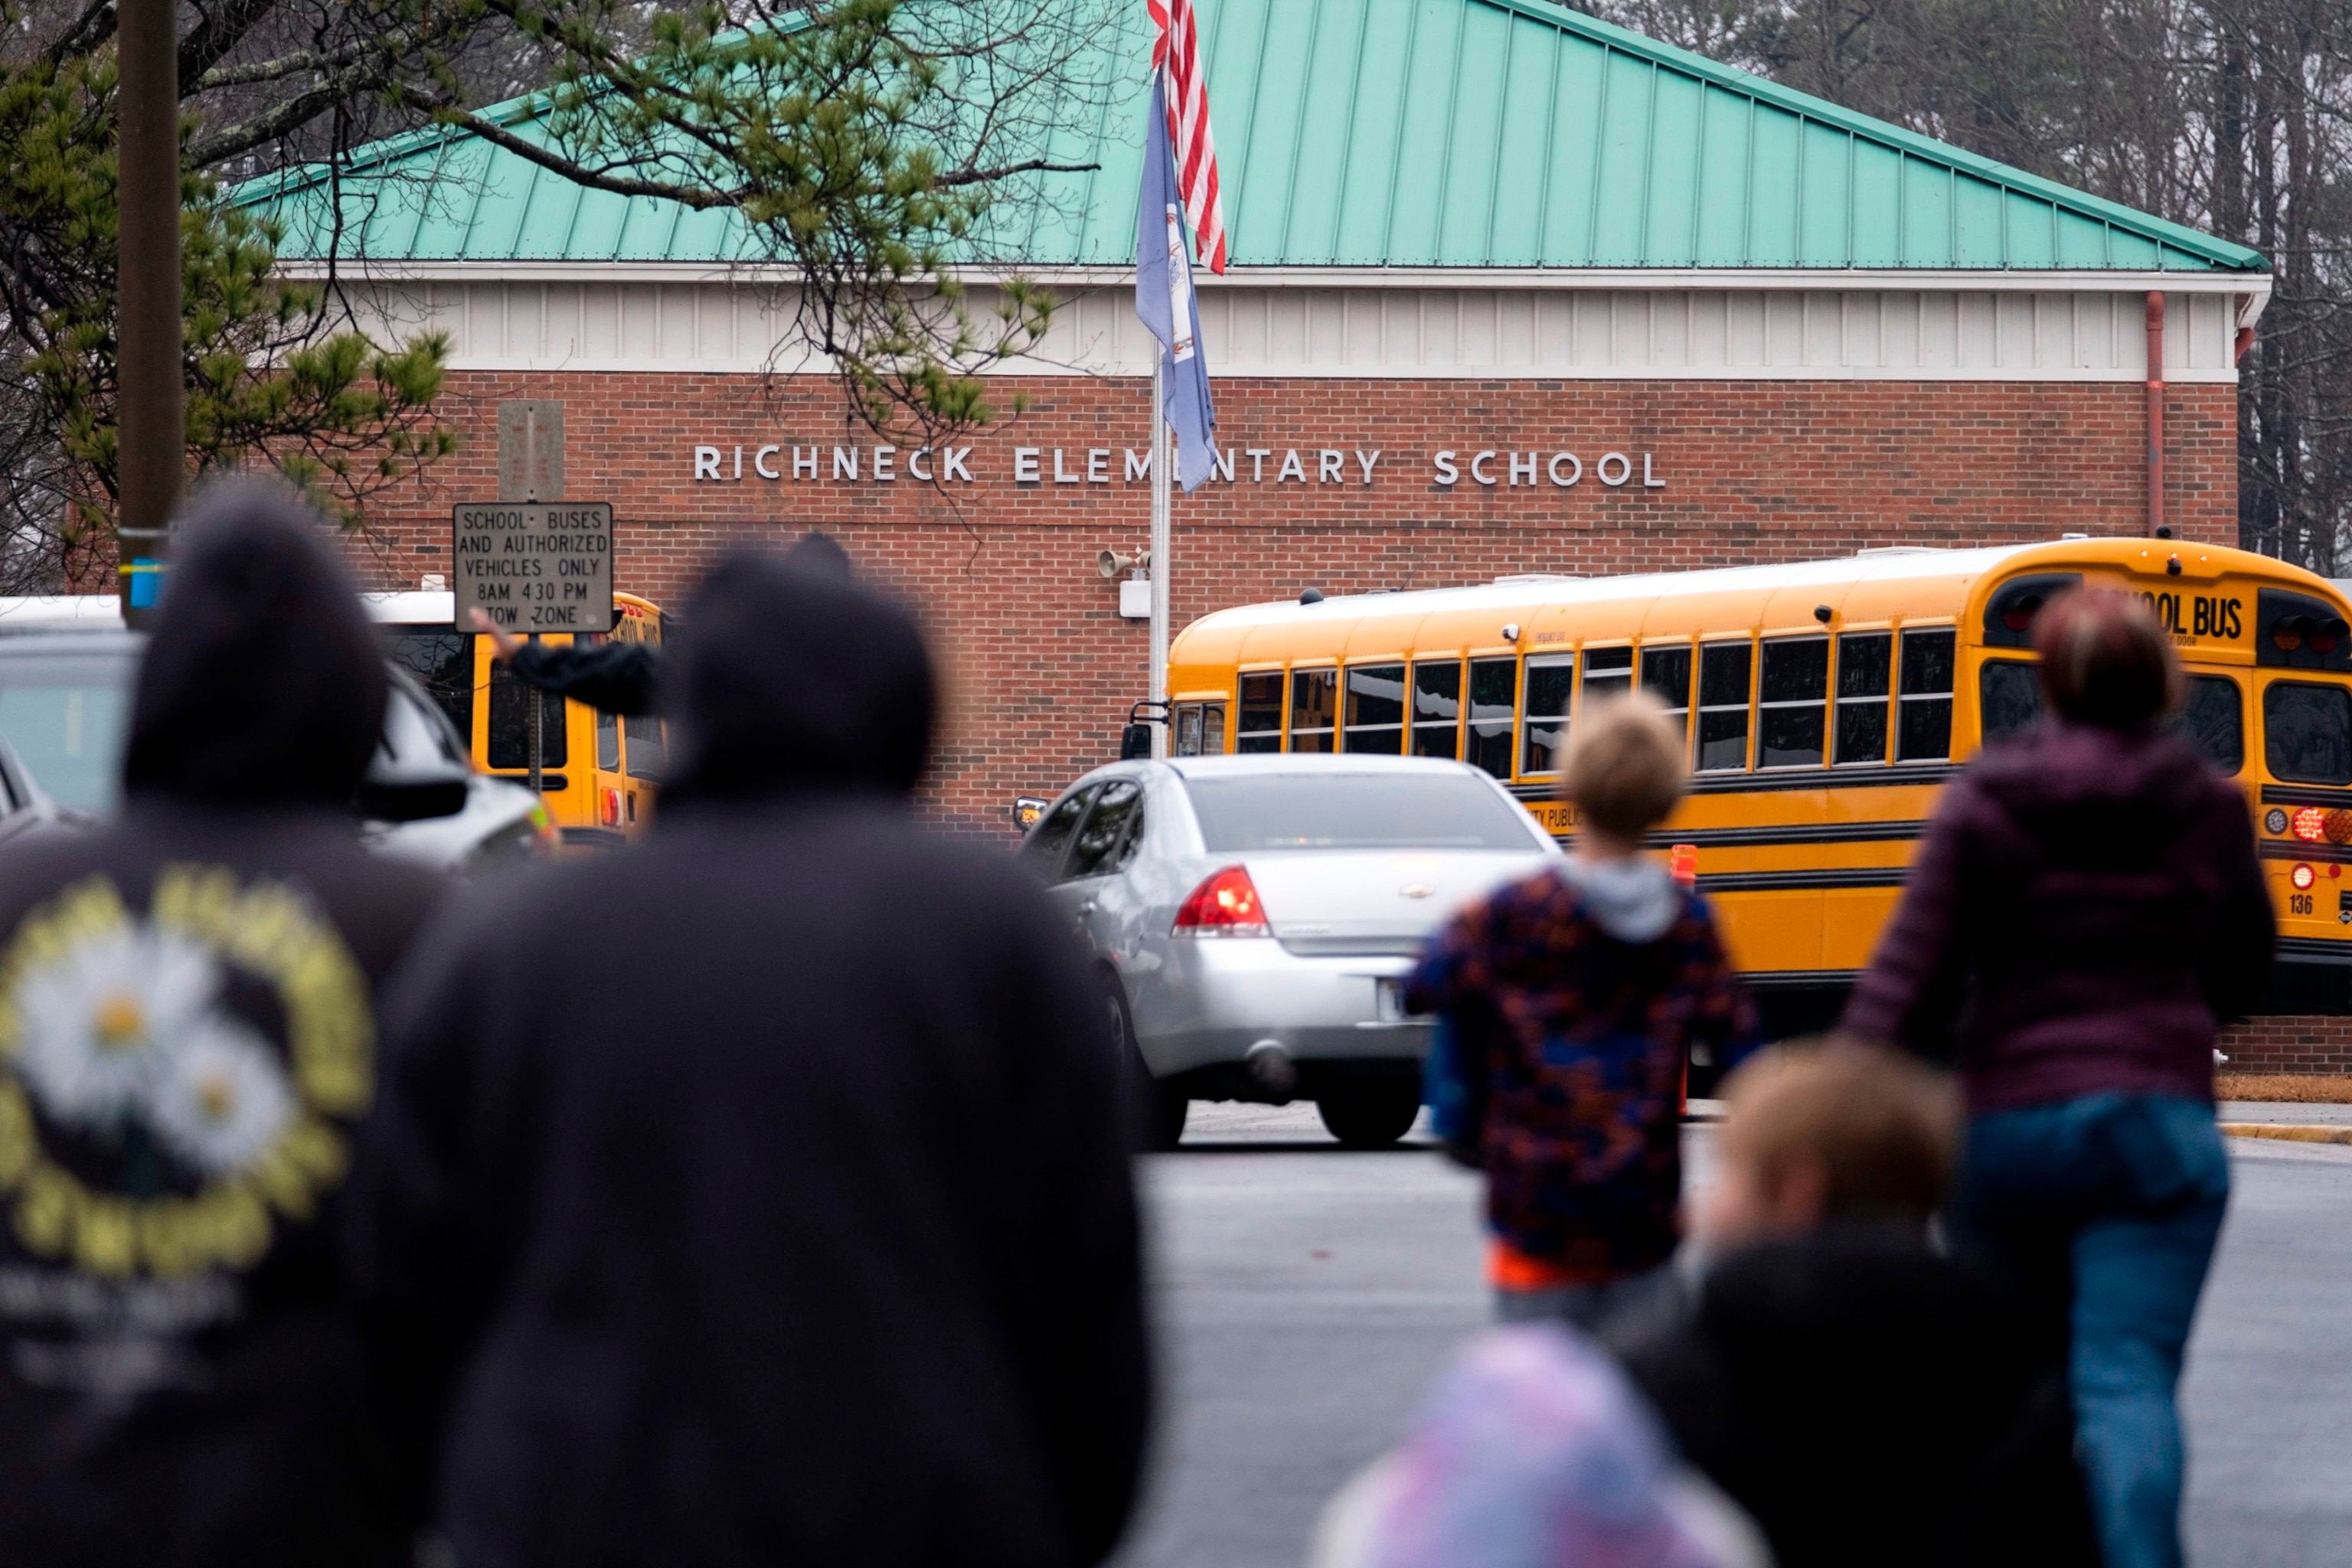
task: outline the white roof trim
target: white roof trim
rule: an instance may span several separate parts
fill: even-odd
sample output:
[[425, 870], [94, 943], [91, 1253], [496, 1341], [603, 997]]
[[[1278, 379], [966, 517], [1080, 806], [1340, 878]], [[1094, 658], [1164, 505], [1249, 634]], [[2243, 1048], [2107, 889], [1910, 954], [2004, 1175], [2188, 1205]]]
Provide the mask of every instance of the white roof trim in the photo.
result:
[[[2134, 382], [2145, 379], [2145, 295], [2116, 288], [2077, 290], [1417, 289], [1400, 274], [1376, 289], [1223, 288], [1202, 296], [1202, 317], [1213, 374], [1234, 377], [1420, 380]], [[367, 328], [397, 338], [427, 327], [447, 332], [452, 369], [486, 372], [758, 375], [827, 369], [793, 337], [792, 290], [704, 282], [622, 281], [588, 268], [555, 280], [352, 281], [344, 293]], [[1135, 316], [1130, 288], [1123, 285], [1067, 289], [1044, 342], [1024, 357], [989, 367], [992, 374], [1148, 375], [1155, 347]], [[2231, 383], [2246, 296], [2209, 291], [2175, 294], [2164, 345], [2167, 380]]]
[[[2269, 273], [2141, 270], [1980, 270], [1904, 268], [1647, 268], [1235, 267], [1221, 277], [1200, 271], [1194, 280], [1203, 292], [1226, 289], [1448, 289], [1748, 291], [2141, 292], [2234, 294], [2267, 300], [2273, 286]], [[453, 260], [385, 263], [354, 258], [334, 270], [355, 282], [739, 283], [748, 288], [788, 286], [794, 277], [789, 268], [761, 265], [727, 266], [705, 262]], [[976, 284], [1017, 275], [1042, 285], [1101, 288], [1130, 282], [1130, 267], [958, 268], [958, 275]], [[287, 277], [315, 280], [330, 275], [324, 261], [284, 258], [278, 268]]]

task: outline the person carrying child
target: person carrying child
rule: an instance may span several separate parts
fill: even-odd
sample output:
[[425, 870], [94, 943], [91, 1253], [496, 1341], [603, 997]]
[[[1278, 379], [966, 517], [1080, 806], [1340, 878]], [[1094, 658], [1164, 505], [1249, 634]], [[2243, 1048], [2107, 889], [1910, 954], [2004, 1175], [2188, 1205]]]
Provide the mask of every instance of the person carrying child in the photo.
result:
[[1434, 938], [1407, 984], [1408, 1007], [1438, 1016], [1440, 1043], [1430, 1062], [1429, 1096], [1451, 1153], [1486, 1174], [1490, 1279], [1502, 1321], [1551, 1318], [1589, 1328], [1628, 1299], [1674, 1254], [1681, 1177], [1680, 1110], [1685, 1062], [1695, 1047], [1713, 1047], [1728, 1058], [1754, 1042], [1755, 1010], [1733, 974], [1706, 902], [1641, 850], [1642, 837], [1672, 811], [1686, 784], [1685, 742], [1654, 701], [1639, 694], [1610, 702], [1578, 721], [1567, 749], [1560, 790], [1578, 817], [1572, 855], [1465, 908]]
[[1785, 1046], [1752, 1058], [1726, 1083], [1728, 1110], [1710, 1180], [1693, 1205], [1692, 1236], [1666, 1289], [1610, 1322], [1601, 1334], [1690, 1463], [1761, 1525], [1780, 1568], [1843, 1568], [1897, 1563], [1951, 1568], [2096, 1565], [2100, 1559], [2073, 1449], [2063, 1367], [2041, 1333], [2022, 1287], [1990, 1259], [1938, 1247], [1929, 1224], [1947, 1198], [1960, 1134], [1959, 1100], [1947, 1075], [1890, 1051], [1852, 1041]]
[[1955, 1233], [1996, 1250], [2035, 1288], [2046, 1333], [2063, 1340], [2084, 1464], [2108, 1568], [2179, 1568], [2186, 1454], [2177, 1395], [2187, 1342], [2227, 1206], [2231, 1165], [2215, 1121], [2213, 1071], [2217, 1029], [2260, 1005], [2271, 970], [2276, 920], [2242, 785], [2216, 773], [2176, 728], [2188, 684], [2172, 636], [2137, 595], [2094, 586], [2053, 598], [2032, 626], [2045, 715], [2026, 731], [1988, 746], [1946, 790], [1907, 875], [1904, 895], [1843, 1014], [1843, 1030], [1956, 1066], [1968, 1111], [1963, 1178], [1951, 1213]]

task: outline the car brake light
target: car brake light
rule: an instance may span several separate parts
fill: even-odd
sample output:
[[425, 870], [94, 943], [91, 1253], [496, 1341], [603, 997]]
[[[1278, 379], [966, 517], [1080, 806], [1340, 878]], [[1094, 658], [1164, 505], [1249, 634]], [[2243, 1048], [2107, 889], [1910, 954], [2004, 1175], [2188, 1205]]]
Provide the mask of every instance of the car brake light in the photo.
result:
[[1265, 936], [1269, 931], [1258, 892], [1244, 868], [1235, 865], [1218, 870], [1200, 884], [1179, 908], [1172, 929], [1176, 933], [1198, 936]]
[[2295, 811], [2291, 820], [2292, 837], [2303, 841], [2315, 843], [2326, 841], [2328, 812], [2318, 805], [2306, 805]]

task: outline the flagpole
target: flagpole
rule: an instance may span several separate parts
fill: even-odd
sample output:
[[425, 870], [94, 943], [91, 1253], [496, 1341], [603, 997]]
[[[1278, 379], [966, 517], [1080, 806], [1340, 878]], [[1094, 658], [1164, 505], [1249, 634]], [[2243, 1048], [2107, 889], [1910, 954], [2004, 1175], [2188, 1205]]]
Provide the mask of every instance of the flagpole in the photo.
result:
[[1163, 721], [1152, 725], [1152, 756], [1163, 758], [1168, 754], [1173, 718], [1165, 705], [1168, 695], [1168, 659], [1170, 637], [1170, 548], [1172, 458], [1164, 404], [1163, 369], [1165, 351], [1155, 353], [1150, 395], [1152, 442], [1150, 465], [1151, 494], [1149, 569], [1150, 594], [1149, 696], [1157, 706], [1151, 711]]

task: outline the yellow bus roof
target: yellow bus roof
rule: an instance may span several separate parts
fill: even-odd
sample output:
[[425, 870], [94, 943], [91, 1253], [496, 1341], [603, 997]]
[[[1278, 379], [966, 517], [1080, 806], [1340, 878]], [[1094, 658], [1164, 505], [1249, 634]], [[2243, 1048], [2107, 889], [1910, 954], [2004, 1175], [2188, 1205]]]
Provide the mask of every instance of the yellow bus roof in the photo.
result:
[[1892, 548], [1816, 561], [1615, 576], [1580, 577], [1531, 574], [1461, 587], [1334, 596], [1308, 605], [1290, 600], [1248, 605], [1210, 614], [1191, 624], [1173, 640], [1171, 666], [1265, 665], [1304, 659], [1359, 660], [1415, 653], [1542, 653], [1549, 647], [1713, 635], [1791, 633], [1819, 629], [1816, 606], [1827, 605], [1840, 627], [1960, 620], [1994, 576], [2019, 571], [2106, 568], [2166, 581], [2166, 563], [2178, 555], [2182, 586], [2228, 574], [2270, 578], [2341, 603], [2343, 595], [2325, 579], [2277, 560], [2222, 546], [2127, 537], [1968, 549]]

